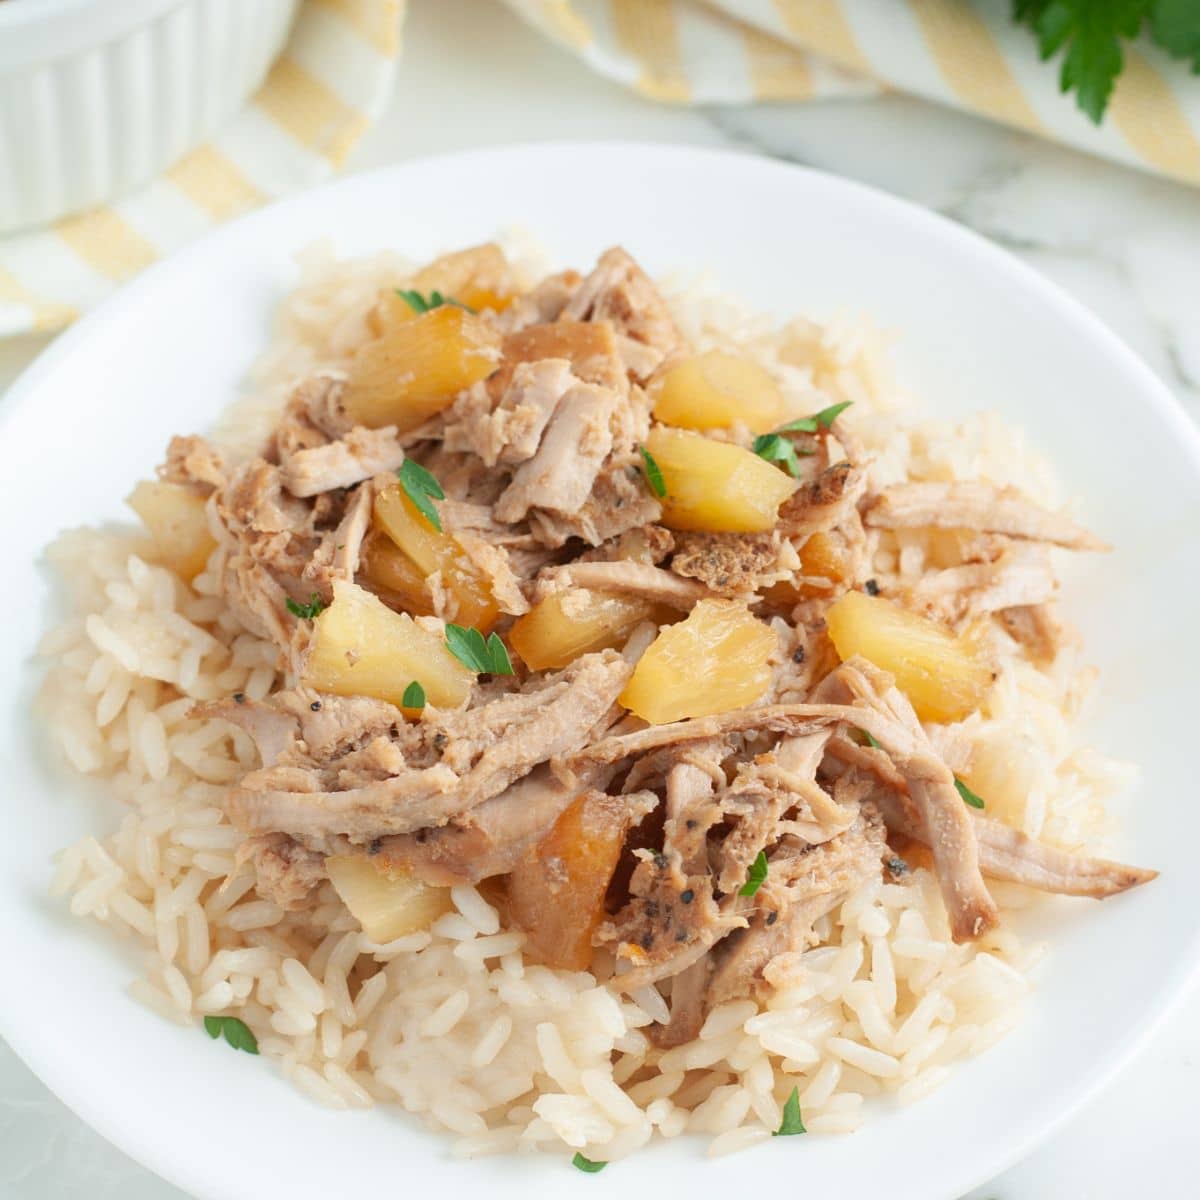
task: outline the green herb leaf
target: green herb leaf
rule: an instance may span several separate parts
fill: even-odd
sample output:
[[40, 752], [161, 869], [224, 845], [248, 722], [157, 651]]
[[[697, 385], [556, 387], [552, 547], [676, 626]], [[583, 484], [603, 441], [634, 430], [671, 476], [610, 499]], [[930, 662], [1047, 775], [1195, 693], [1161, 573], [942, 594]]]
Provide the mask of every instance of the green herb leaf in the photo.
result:
[[768, 876], [768, 864], [765, 853], [760, 851], [748, 871], [747, 881], [738, 892], [740, 896], [754, 896]]
[[868, 746], [877, 749], [881, 748], [880, 744], [874, 736], [868, 730], [860, 730], [863, 734]]
[[605, 1161], [593, 1161], [588, 1159], [581, 1154], [577, 1152], [572, 1159], [572, 1163], [577, 1169], [586, 1173], [597, 1173], [603, 1170], [609, 1164]]
[[799, 418], [780, 427], [776, 432], [780, 433], [793, 432], [804, 432], [815, 433], [821, 428], [827, 429], [831, 428], [833, 421], [844, 411], [852, 405], [853, 401], [845, 401], [828, 407], [811, 416]]
[[766, 461], [779, 463], [794, 477], [799, 477], [801, 469], [798, 455], [812, 455], [812, 450], [798, 448], [789, 440], [777, 432], [756, 437], [752, 445], [752, 451]]
[[299, 604], [289, 597], [284, 601], [288, 611], [298, 618], [310, 620], [315, 619], [326, 607], [318, 593], [312, 592], [308, 604]]
[[451, 653], [469, 669], [478, 673], [513, 675], [514, 671], [506, 647], [497, 634], [493, 633], [485, 640], [481, 632], [474, 628], [448, 623], [446, 627], [446, 644]]
[[802, 1121], [798, 1092], [798, 1087], [794, 1087], [784, 1105], [781, 1124], [778, 1130], [774, 1132], [772, 1136], [788, 1136], [807, 1133], [806, 1129]]
[[446, 494], [435, 477], [427, 470], [411, 459], [406, 459], [396, 473], [403, 489], [416, 508], [433, 528], [440, 532], [442, 528], [440, 517], [432, 501], [444, 499]]
[[652, 491], [660, 498], [665, 497], [667, 493], [661, 470], [651, 453], [643, 446], [639, 446], [639, 451], [643, 459], [645, 476]]
[[955, 776], [955, 787], [963, 801], [969, 806], [981, 810], [985, 808], [985, 804], [982, 798], [976, 794], [960, 779]]
[[255, 1055], [259, 1054], [257, 1041], [254, 1034], [242, 1020], [229, 1016], [206, 1016], [203, 1022], [204, 1028], [211, 1038], [216, 1039], [223, 1034], [226, 1041], [232, 1048]]
[[1193, 0], [1150, 0], [1150, 28], [1156, 42], [1174, 56], [1191, 60], [1192, 73], [1200, 73], [1200, 6]]
[[430, 292], [428, 298], [423, 297], [420, 293], [414, 290], [396, 289], [396, 294], [400, 296], [416, 313], [421, 314], [441, 306], [448, 304], [461, 308], [469, 312], [475, 311], [466, 305], [452, 298], [444, 296], [440, 291], [434, 290]]
[[409, 709], [423, 709], [426, 704], [426, 694], [422, 685], [414, 679], [407, 687], [402, 696], [402, 707]]

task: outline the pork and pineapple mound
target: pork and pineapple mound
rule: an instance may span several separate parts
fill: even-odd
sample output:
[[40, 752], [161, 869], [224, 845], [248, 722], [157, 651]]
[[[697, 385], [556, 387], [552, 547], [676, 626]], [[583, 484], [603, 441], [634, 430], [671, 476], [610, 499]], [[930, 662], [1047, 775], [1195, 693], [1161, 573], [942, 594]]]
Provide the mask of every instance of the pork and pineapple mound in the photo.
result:
[[[208, 566], [241, 622], [276, 645], [291, 685], [257, 702], [239, 694], [201, 708], [246, 730], [262, 758], [226, 799], [262, 895], [298, 911], [327, 878], [376, 943], [425, 927], [447, 907], [446, 887], [482, 883], [536, 960], [575, 971], [614, 955], [613, 987], [641, 996], [669, 980], [669, 1016], [654, 1027], [660, 1046], [690, 1041], [713, 1006], [759, 992], [771, 961], [812, 946], [822, 917], [880, 872], [904, 879], [903, 849], [926, 846], [956, 940], [977, 939], [999, 920], [986, 877], [1099, 898], [1140, 883], [1153, 874], [1051, 848], [992, 818], [939, 754], [957, 723], [988, 703], [996, 638], [1037, 664], [1053, 661], [1062, 632], [1050, 608], [1057, 586], [1048, 548], [1099, 549], [1101, 544], [1066, 518], [989, 484], [918, 482], [880, 487], [844, 404], [804, 409], [760, 365], [722, 350], [693, 355], [652, 282], [623, 250], [609, 250], [588, 277], [565, 271], [522, 291], [502, 254], [491, 245], [438, 260], [402, 291], [382, 293], [368, 321], [371, 334], [342, 371], [315, 376], [295, 392], [261, 456], [235, 461], [199, 437], [175, 438], [158, 483], [141, 485], [133, 500], [168, 558], [187, 578]], [[880, 538], [903, 530], [946, 531], [940, 565], [913, 582], [872, 568]]]

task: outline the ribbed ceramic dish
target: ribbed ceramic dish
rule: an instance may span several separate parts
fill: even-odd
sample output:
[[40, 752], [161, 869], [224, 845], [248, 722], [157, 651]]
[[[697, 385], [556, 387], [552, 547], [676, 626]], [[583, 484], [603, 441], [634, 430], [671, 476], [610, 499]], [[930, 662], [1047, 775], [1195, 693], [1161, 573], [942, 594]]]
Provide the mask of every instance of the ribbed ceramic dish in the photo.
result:
[[0, 234], [36, 226], [114, 199], [142, 185], [217, 130], [257, 88], [286, 41], [299, 0], [1, 0], [0, 5]]

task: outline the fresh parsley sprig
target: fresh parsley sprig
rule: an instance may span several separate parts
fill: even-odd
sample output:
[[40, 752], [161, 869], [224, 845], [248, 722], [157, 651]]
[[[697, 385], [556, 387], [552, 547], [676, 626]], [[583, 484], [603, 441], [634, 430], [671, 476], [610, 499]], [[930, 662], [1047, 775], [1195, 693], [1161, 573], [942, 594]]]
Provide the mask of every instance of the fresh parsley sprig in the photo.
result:
[[1200, 73], [1200, 6], [1193, 0], [1012, 0], [1013, 21], [1028, 27], [1035, 34], [1043, 61], [1063, 52], [1060, 70], [1060, 89], [1063, 93], [1074, 92], [1077, 106], [1098, 125], [1102, 120], [1118, 78], [1124, 67], [1123, 43], [1137, 39], [1144, 27], [1159, 46], [1175, 57], [1190, 60], [1192, 73]]
[[754, 896], [768, 877], [768, 862], [764, 851], [760, 851], [748, 870], [747, 881], [741, 888], [738, 894], [742, 896]]
[[326, 607], [318, 593], [312, 592], [308, 604], [300, 604], [289, 597], [285, 601], [287, 610], [299, 619], [314, 620]]
[[425, 298], [416, 290], [396, 289], [396, 294], [400, 296], [417, 314], [421, 314], [444, 305], [452, 305], [474, 313], [474, 309], [450, 297], [447, 297], [437, 290], [433, 290]]
[[419, 681], [413, 680], [407, 687], [402, 696], [402, 708], [416, 710], [422, 710], [426, 704], [426, 693]]
[[964, 803], [971, 807], [982, 810], [985, 808], [985, 801], [975, 793], [959, 778], [955, 776], [954, 785]]
[[486, 639], [478, 629], [447, 623], [445, 632], [447, 647], [453, 655], [469, 669], [478, 673], [513, 675], [514, 671], [506, 647], [497, 634], [493, 633]]
[[233, 1048], [256, 1056], [259, 1052], [257, 1041], [254, 1034], [244, 1022], [238, 1018], [230, 1016], [211, 1016], [204, 1016], [203, 1027], [212, 1039], [217, 1039], [223, 1035], [226, 1042]]
[[438, 481], [430, 472], [412, 459], [406, 459], [396, 473], [404, 491], [413, 504], [430, 525], [437, 531], [442, 532], [441, 520], [433, 501], [445, 499], [445, 493]]
[[817, 433], [819, 429], [830, 429], [834, 420], [844, 411], [852, 405], [853, 401], [844, 401], [828, 407], [811, 416], [799, 418], [785, 424], [778, 429], [776, 433], [799, 432]]
[[814, 454], [812, 450], [798, 446], [787, 435], [794, 433], [815, 433], [822, 429], [828, 430], [837, 416], [854, 402], [846, 401], [828, 407], [813, 415], [796, 419], [781, 426], [773, 432], [757, 436], [752, 445], [753, 452], [767, 461], [778, 463], [794, 477], [799, 477], [801, 473], [799, 457]]
[[638, 446], [643, 461], [645, 477], [652, 491], [660, 498], [664, 498], [667, 492], [660, 467], [650, 452], [643, 446]]
[[589, 1173], [597, 1173], [601, 1171], [608, 1165], [607, 1161], [597, 1161], [589, 1160], [580, 1153], [577, 1152], [572, 1159], [572, 1165], [582, 1172]]
[[781, 1124], [778, 1130], [774, 1131], [772, 1136], [788, 1136], [802, 1134], [807, 1132], [802, 1120], [798, 1092], [798, 1087], [794, 1087], [784, 1105]]

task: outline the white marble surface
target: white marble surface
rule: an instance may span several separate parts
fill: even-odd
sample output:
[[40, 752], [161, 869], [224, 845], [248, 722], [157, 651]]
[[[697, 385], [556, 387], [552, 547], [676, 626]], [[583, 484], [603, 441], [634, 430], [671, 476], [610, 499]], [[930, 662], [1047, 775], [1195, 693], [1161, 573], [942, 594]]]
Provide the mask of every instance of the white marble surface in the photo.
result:
[[[528, 31], [499, 6], [474, 0], [415, 0], [400, 83], [388, 113], [355, 153], [348, 169], [357, 170], [426, 154], [506, 142], [573, 138], [628, 139], [742, 147], [846, 175], [934, 208], [1004, 245], [1071, 292], [1099, 316], [1158, 372], [1196, 420], [1200, 420], [1200, 193], [1090, 159], [902, 96], [801, 106], [682, 110], [655, 106], [597, 78]], [[1137, 1194], [1168, 1200], [1196, 1196], [1200, 1149], [1193, 1118], [1200, 1074], [1200, 995], [1194, 995], [1117, 1082], [1024, 1162], [972, 1194], [972, 1200], [1111, 1200]], [[182, 1193], [138, 1167], [76, 1120], [0, 1042], [0, 1199], [180, 1200]], [[0, 342], [0, 392], [32, 358], [46, 338]]]

